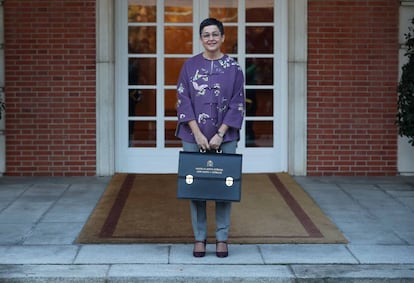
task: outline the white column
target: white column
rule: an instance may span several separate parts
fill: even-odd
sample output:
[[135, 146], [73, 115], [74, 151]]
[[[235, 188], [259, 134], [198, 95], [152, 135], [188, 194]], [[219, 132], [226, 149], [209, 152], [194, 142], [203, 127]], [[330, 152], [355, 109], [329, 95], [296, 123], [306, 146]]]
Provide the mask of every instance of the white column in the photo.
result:
[[307, 76], [307, 0], [290, 0], [288, 9], [289, 11], [289, 22], [288, 73], [288, 79], [289, 81], [288, 90], [288, 172], [293, 175], [306, 175], [307, 169]]
[[96, 44], [97, 48], [96, 63], [96, 99], [97, 111], [96, 116], [97, 138], [96, 147], [97, 145], [96, 174], [99, 176], [108, 176], [113, 174], [115, 170], [115, 105], [114, 100], [115, 96], [114, 55], [114, 0], [96, 0]]
[[[0, 1], [0, 100], [3, 101], [5, 100], [4, 88], [5, 84], [5, 71], [4, 48], [4, 22], [3, 5], [3, 1]], [[0, 177], [6, 172], [6, 147], [5, 124], [5, 114], [3, 111], [2, 115], [2, 119], [0, 121]]]

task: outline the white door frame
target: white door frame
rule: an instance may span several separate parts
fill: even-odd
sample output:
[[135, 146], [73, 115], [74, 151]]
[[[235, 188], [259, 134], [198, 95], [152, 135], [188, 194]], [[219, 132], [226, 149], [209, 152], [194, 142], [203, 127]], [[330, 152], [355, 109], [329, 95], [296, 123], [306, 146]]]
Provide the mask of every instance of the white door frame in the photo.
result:
[[[306, 59], [307, 23], [306, 18], [307, 0], [291, 0], [286, 2], [286, 19], [280, 19], [289, 25], [289, 46], [286, 50], [289, 60], [289, 67], [282, 71], [284, 75], [289, 76], [289, 89], [286, 85], [289, 99], [284, 106], [289, 106], [284, 108], [289, 114], [289, 127], [285, 127], [284, 132], [288, 137], [285, 155], [289, 173], [295, 175], [306, 175]], [[115, 89], [115, 50], [114, 46], [115, 38], [115, 0], [96, 0], [97, 13], [97, 175], [102, 176], [112, 175], [115, 171]], [[292, 34], [292, 30], [297, 31]]]

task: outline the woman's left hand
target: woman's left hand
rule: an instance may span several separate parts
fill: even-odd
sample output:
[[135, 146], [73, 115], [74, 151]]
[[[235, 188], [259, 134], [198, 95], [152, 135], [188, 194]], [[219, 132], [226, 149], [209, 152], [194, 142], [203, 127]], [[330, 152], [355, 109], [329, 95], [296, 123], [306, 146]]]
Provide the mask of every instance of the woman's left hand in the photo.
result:
[[213, 150], [219, 149], [221, 144], [222, 144], [223, 140], [223, 138], [219, 136], [216, 133], [211, 139], [209, 143], [211, 149], [215, 149]]

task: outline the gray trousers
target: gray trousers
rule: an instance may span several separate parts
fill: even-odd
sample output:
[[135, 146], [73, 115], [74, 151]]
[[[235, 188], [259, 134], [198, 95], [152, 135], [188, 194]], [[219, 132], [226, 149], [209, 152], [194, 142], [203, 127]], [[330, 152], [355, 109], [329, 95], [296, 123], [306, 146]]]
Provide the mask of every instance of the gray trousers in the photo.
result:
[[[207, 220], [206, 201], [195, 201], [191, 200], [190, 203], [191, 214], [191, 218], [194, 235], [196, 241], [204, 241], [207, 237]], [[231, 216], [231, 202], [215, 202], [216, 237], [216, 241], [227, 241], [230, 224]], [[223, 143], [220, 148], [224, 153], [236, 153], [237, 141]], [[200, 150], [199, 149], [197, 144], [191, 143], [183, 142], [183, 150], [186, 151], [196, 152]]]

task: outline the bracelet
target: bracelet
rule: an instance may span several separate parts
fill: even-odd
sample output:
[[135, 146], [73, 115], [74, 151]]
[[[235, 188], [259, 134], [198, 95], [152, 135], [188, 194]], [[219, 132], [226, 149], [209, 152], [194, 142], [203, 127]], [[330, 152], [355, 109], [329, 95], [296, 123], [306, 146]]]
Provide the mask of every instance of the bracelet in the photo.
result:
[[217, 135], [221, 138], [223, 139], [225, 134], [224, 132], [217, 131]]

